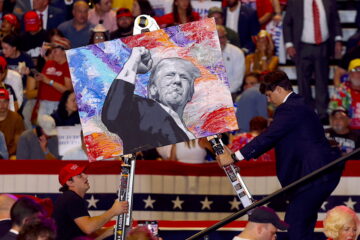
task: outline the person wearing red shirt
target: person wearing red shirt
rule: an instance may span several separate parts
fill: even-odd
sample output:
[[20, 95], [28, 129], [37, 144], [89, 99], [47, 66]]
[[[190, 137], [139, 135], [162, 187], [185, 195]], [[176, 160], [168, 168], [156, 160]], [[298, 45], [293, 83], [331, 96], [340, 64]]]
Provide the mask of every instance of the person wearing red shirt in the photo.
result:
[[35, 79], [39, 81], [39, 86], [38, 99], [40, 103], [39, 107], [38, 116], [45, 114], [49, 115], [57, 109], [59, 101], [63, 92], [67, 90], [72, 90], [72, 86], [69, 69], [64, 49], [65, 50], [70, 48], [69, 40], [65, 38], [57, 37], [52, 43], [51, 55], [51, 59], [46, 62], [44, 67], [41, 73], [35, 74]]
[[194, 21], [200, 20], [200, 15], [196, 12], [194, 12], [191, 4], [190, 0], [174, 0], [173, 5], [172, 4], [173, 11], [170, 13], [160, 17], [155, 18], [158, 24], [161, 28], [171, 26], [182, 24]]

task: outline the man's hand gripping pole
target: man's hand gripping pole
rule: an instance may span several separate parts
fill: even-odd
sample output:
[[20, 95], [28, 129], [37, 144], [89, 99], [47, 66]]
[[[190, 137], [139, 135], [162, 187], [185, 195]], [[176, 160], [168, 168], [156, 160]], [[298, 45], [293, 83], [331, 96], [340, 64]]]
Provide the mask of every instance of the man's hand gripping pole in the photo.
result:
[[132, 227], [131, 226], [131, 220], [133, 200], [134, 177], [135, 175], [135, 165], [136, 163], [134, 154], [123, 155], [123, 160], [124, 162], [121, 167], [121, 178], [120, 185], [118, 191], [118, 201], [128, 201], [129, 205], [129, 212], [124, 214], [120, 214], [117, 218], [116, 223], [116, 227], [114, 237], [115, 240], [125, 240], [128, 228]]
[[[241, 177], [239, 171], [240, 169], [234, 164], [228, 164], [230, 165], [223, 166], [223, 168], [231, 183], [241, 202], [244, 208], [250, 205], [254, 202], [254, 200], [251, 195]], [[206, 138], [208, 139], [208, 140], [212, 146], [216, 154], [217, 155], [221, 155], [225, 153], [226, 149], [224, 149], [224, 146], [221, 140], [216, 136], [211, 136]]]

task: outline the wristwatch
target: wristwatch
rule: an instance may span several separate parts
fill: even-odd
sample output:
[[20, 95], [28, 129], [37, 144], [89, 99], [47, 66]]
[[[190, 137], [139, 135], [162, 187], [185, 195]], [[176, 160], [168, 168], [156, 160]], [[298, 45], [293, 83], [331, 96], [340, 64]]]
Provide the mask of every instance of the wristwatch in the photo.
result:
[[54, 80], [50, 80], [49, 83], [50, 86], [53, 86], [54, 82]]

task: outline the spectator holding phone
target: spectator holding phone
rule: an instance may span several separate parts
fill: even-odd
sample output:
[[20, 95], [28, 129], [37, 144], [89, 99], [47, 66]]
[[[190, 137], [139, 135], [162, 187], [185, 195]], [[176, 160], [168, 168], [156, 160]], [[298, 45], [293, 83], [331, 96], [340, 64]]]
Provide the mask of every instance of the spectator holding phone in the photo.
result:
[[53, 113], [57, 108], [62, 95], [66, 90], [72, 90], [72, 85], [70, 77], [69, 67], [67, 61], [65, 50], [70, 48], [70, 43], [68, 39], [60, 37], [56, 37], [51, 44], [52, 47], [51, 52], [51, 59], [46, 62], [44, 67], [41, 73], [35, 75], [35, 79], [39, 82], [38, 99], [40, 104], [39, 107], [38, 116], [45, 114], [49, 115]]
[[38, 118], [38, 125], [36, 128], [25, 131], [20, 137], [18, 144], [16, 155], [16, 159], [44, 159], [49, 160], [60, 159], [58, 148], [58, 143], [57, 132], [56, 128], [55, 121], [51, 116], [47, 115], [40, 115]]

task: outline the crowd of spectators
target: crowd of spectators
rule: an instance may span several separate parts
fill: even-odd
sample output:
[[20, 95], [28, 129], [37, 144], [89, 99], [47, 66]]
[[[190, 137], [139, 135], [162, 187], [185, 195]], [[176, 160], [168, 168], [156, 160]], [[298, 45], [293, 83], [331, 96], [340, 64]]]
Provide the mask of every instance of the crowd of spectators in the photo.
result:
[[[162, 16], [157, 16], [149, 1], [134, 1], [132, 9], [125, 8], [113, 9], [111, 0], [79, 1], [68, 1], [27, 0], [4, 6], [0, 35], [1, 44], [0, 69], [0, 96], [1, 106], [0, 121], [1, 141], [7, 144], [1, 146], [1, 158], [20, 159], [46, 159], [61, 158], [55, 145], [58, 141], [56, 134], [47, 134], [53, 119], [56, 126], [72, 126], [80, 123], [76, 102], [66, 57], [65, 50], [131, 35], [135, 17], [142, 13], [154, 16], [161, 28], [199, 20], [200, 16], [193, 8], [190, 0], [173, 0], [171, 12]], [[251, 1], [225, 0], [222, 8], [214, 7], [208, 9], [208, 17], [214, 17], [217, 27], [220, 45], [228, 78], [230, 90], [235, 103], [239, 130], [227, 136], [229, 145], [238, 134], [249, 132], [250, 120], [258, 116], [265, 117], [270, 123], [273, 107], [266, 104], [266, 98], [259, 93], [258, 88], [262, 74], [277, 69], [279, 64], [279, 46], [275, 45], [275, 37], [269, 31], [269, 25], [274, 24], [283, 28], [284, 48], [289, 60], [293, 60], [296, 67], [298, 91], [317, 112], [322, 122], [327, 125], [330, 119], [330, 128], [327, 132], [329, 140], [340, 139], [336, 134], [351, 134], [351, 147], [346, 147], [346, 153], [358, 145], [357, 137], [359, 130], [358, 117], [359, 85], [358, 81], [360, 69], [359, 46], [353, 42], [358, 41], [358, 33], [351, 37], [351, 45], [343, 41], [337, 9], [335, 5], [325, 9], [320, 3], [318, 16], [311, 11], [302, 13], [296, 10], [302, 6], [296, 1], [263, 0]], [[329, 64], [333, 56], [339, 60], [335, 68], [334, 81], [335, 90], [333, 95], [329, 95]], [[142, 153], [143, 158], [168, 158], [153, 150], [152, 154]], [[308, 21], [308, 14], [319, 18], [320, 29]], [[315, 81], [315, 101], [309, 91], [310, 81], [314, 75]], [[198, 146], [199, 156], [204, 154], [205, 149], [195, 141], [184, 146]], [[78, 156], [84, 156], [84, 147], [76, 150]], [[205, 159], [213, 159], [211, 151], [207, 150]], [[45, 116], [47, 124], [41, 123], [38, 119]], [[344, 125], [345, 130], [339, 130], [339, 125]], [[333, 111], [340, 108], [346, 111]], [[301, 26], [310, 31], [301, 30]], [[16, 151], [18, 145], [22, 151]]]
[[[266, 30], [269, 23], [283, 28], [284, 48], [289, 60], [295, 63], [298, 92], [305, 97], [306, 102], [316, 110], [324, 126], [330, 125], [325, 132], [332, 145], [340, 148], [344, 154], [351, 152], [360, 145], [360, 39], [358, 31], [347, 44], [342, 37], [338, 10], [333, 0], [315, 1], [314, 5], [305, 0], [261, 0], [251, 1], [225, 0], [223, 8], [214, 7], [209, 9], [208, 16], [215, 18], [224, 63], [228, 76], [230, 91], [234, 100], [239, 127], [238, 131], [224, 135], [225, 142], [233, 152], [266, 130], [271, 121], [273, 107], [267, 104], [266, 97], [258, 91], [263, 74], [278, 69], [280, 56], [274, 43], [274, 37]], [[155, 17], [161, 28], [200, 20], [200, 15], [192, 9], [191, 0], [173, 0], [171, 13], [157, 17], [148, 0], [134, 1], [133, 9], [124, 8], [112, 9], [112, 0], [95, 0], [89, 3], [82, 0], [74, 1], [23, 0], [4, 6], [0, 34], [1, 47], [0, 66], [0, 158], [5, 159], [43, 159], [86, 160], [86, 148], [81, 135], [82, 144], [60, 156], [57, 126], [72, 126], [80, 124], [80, 120], [67, 61], [65, 50], [132, 35], [135, 16], [147, 14]], [[12, 225], [7, 221], [0, 221], [11, 231], [0, 232], [1, 239], [27, 239], [54, 239], [57, 233], [55, 222], [48, 217], [40, 205], [30, 199], [4, 194], [0, 196], [0, 220], [12, 218]], [[61, 234], [67, 234], [70, 228], [89, 234], [98, 231], [104, 223], [117, 214], [127, 211], [127, 204], [115, 202], [113, 207], [98, 218], [90, 217], [82, 200], [89, 187], [87, 177], [83, 170], [76, 172], [71, 166], [64, 170], [63, 177], [60, 181], [64, 192], [56, 209], [55, 216], [62, 221], [64, 204], [74, 203], [72, 220], [65, 219], [63, 224], [58, 225]], [[139, 156], [144, 159], [156, 159], [173, 160], [191, 163], [202, 163], [214, 158], [214, 153], [205, 138], [190, 141], [143, 152]], [[324, 223], [325, 236], [335, 240], [344, 235], [353, 240], [358, 234], [359, 220], [351, 209], [337, 207], [327, 214]], [[277, 226], [253, 224], [259, 222], [255, 214], [239, 240], [253, 230], [260, 229], [259, 233], [274, 236]], [[329, 65], [334, 59], [338, 59], [333, 80], [335, 91], [329, 94]], [[137, 239], [141, 235], [152, 239], [144, 229], [138, 228], [129, 233], [129, 239]], [[274, 161], [273, 148], [255, 161]], [[313, 77], [315, 81], [315, 99], [311, 91]], [[105, 235], [112, 235], [112, 230], [107, 229]], [[326, 8], [322, 2], [330, 3]], [[304, 8], [302, 2], [308, 3]], [[278, 217], [271, 216], [278, 221]], [[7, 212], [2, 207], [6, 206]]]

